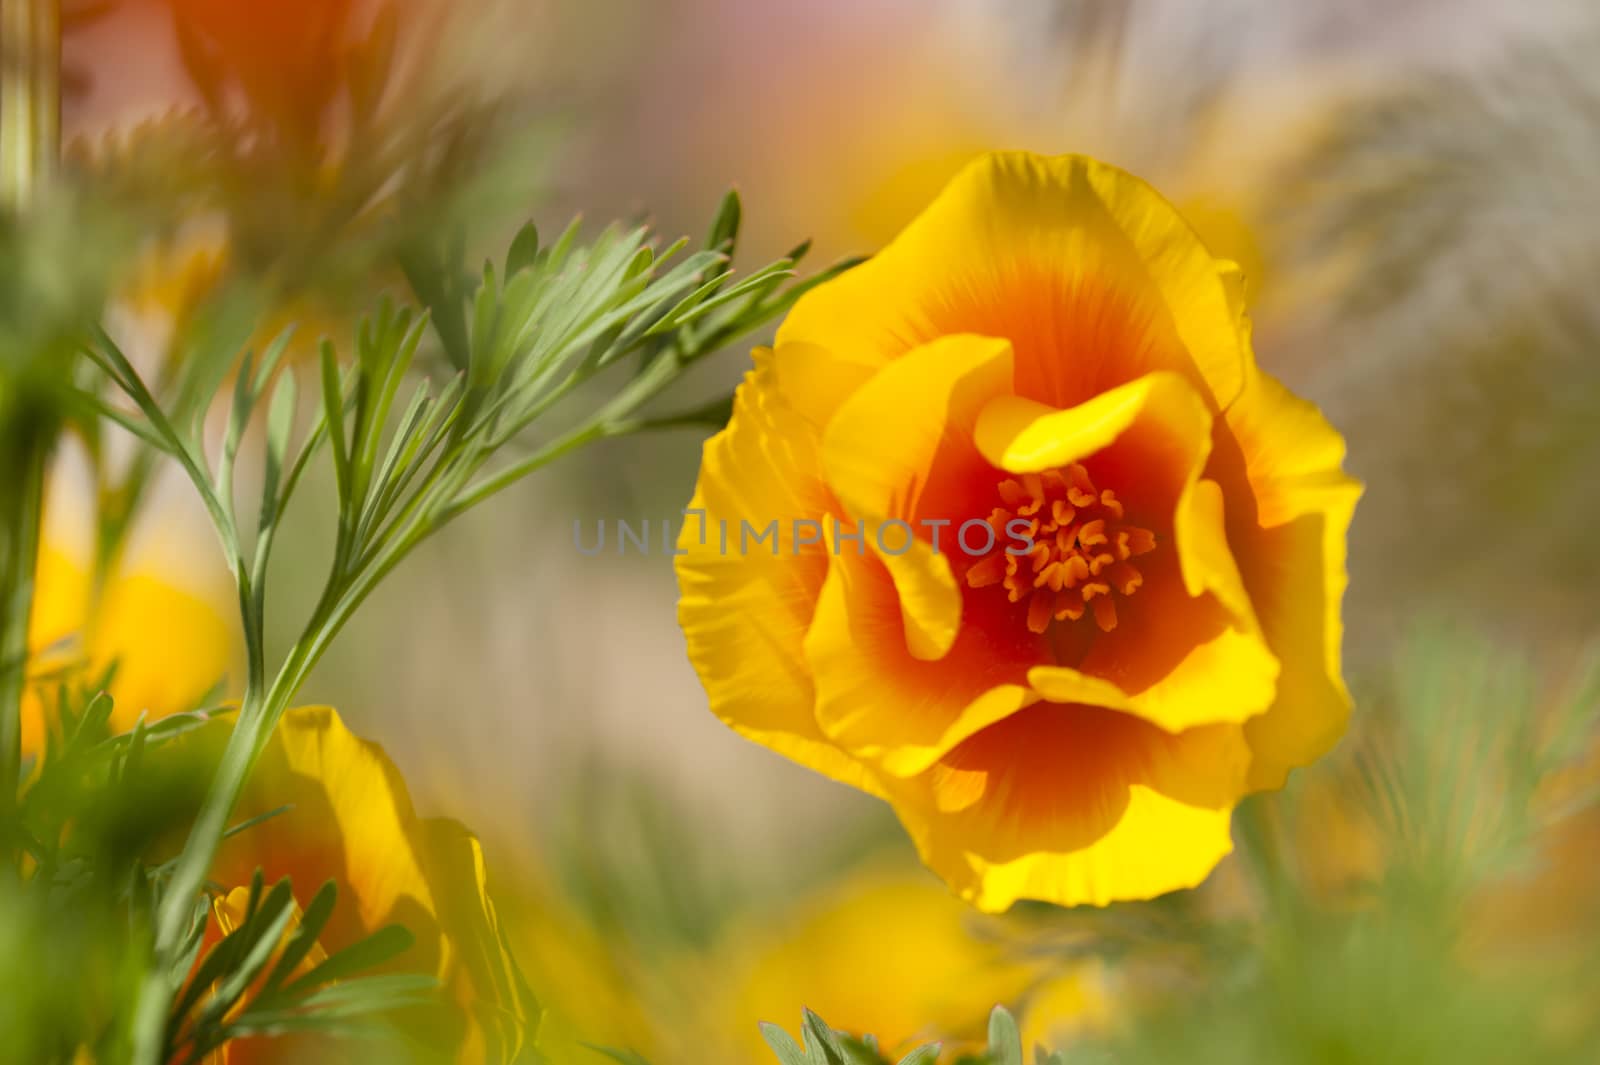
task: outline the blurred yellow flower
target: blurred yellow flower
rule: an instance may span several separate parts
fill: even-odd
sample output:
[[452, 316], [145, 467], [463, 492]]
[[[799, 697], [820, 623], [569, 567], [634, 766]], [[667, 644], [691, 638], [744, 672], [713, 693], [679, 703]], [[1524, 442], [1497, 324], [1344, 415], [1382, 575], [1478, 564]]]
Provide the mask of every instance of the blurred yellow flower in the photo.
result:
[[[1067, 1052], [1081, 1037], [1104, 1033], [1113, 1027], [1119, 1011], [1114, 1010], [1106, 966], [1097, 959], [1089, 958], [1070, 965], [1035, 988], [1026, 999], [1020, 1018], [1020, 1034], [1025, 1054], [1041, 1046], [1053, 1051]], [[1122, 1014], [1130, 1013], [1126, 1001], [1119, 1001]]]
[[[172, 514], [158, 514], [141, 526], [144, 543], [116, 559], [95, 588], [88, 516], [63, 497], [72, 491], [65, 476], [51, 481], [29, 630], [30, 682], [22, 704], [22, 742], [24, 754], [39, 754], [52, 727], [57, 682], [69, 674], [95, 681], [114, 668], [108, 690], [115, 703], [109, 728], [125, 732], [144, 714], [151, 720], [195, 708], [221, 682], [240, 654], [225, 571], [209, 573], [204, 565], [183, 566], [184, 547], [194, 534], [209, 535], [208, 529], [179, 529]], [[206, 557], [191, 553], [188, 561]]]
[[998, 911], [1025, 897], [1069, 904], [1143, 898], [1199, 883], [1228, 851], [1231, 807], [1327, 750], [1342, 732], [1350, 704], [1339, 671], [1345, 533], [1360, 488], [1342, 473], [1343, 442], [1316, 410], [1255, 366], [1236, 268], [1212, 257], [1180, 216], [1144, 182], [1088, 158], [1005, 154], [978, 159], [880, 255], [802, 298], [739, 390], [730, 426], [708, 442], [693, 502], [679, 545], [680, 620], [713, 710], [740, 733], [891, 802], [928, 865], [979, 908]]
[[[186, 353], [191, 337], [187, 333], [203, 320], [205, 309], [226, 305], [227, 297], [241, 291], [239, 281], [261, 264], [235, 261], [241, 254], [226, 219], [218, 215], [200, 215], [190, 219], [170, 235], [149, 241], [132, 263], [108, 314], [110, 329], [128, 356], [154, 380], [162, 380]], [[304, 278], [269, 276], [267, 286], [244, 294], [252, 298], [265, 295], [274, 301], [265, 305], [244, 301], [240, 305], [256, 314], [255, 327], [240, 351], [219, 352], [230, 359], [252, 351], [258, 358], [282, 333], [292, 328], [283, 362], [290, 365], [316, 357], [321, 338], [332, 337], [339, 352], [347, 354], [353, 334], [336, 294], [308, 289]], [[217, 394], [225, 400], [232, 392], [226, 385]]]
[[[486, 890], [486, 873], [480, 843], [457, 821], [417, 817], [399, 772], [380, 747], [349, 732], [331, 707], [307, 707], [287, 712], [263, 753], [234, 817], [239, 821], [280, 811], [226, 840], [212, 868], [211, 879], [224, 887], [213, 903], [212, 940], [231, 930], [258, 868], [268, 884], [289, 876], [300, 907], [329, 879], [338, 885], [337, 903], [317, 946], [331, 954], [390, 924], [401, 923], [417, 938], [413, 947], [389, 965], [394, 970], [435, 974], [444, 986], [439, 1010], [407, 1012], [417, 1039], [463, 1063], [508, 1062], [520, 1052], [536, 1010], [507, 949], [496, 912]], [[222, 1059], [229, 1064], [305, 1061], [309, 1046], [298, 1040], [246, 1039], [226, 1044]], [[232, 723], [225, 718], [190, 735], [207, 755], [219, 753]]]
[[533, 876], [511, 877], [511, 885], [497, 894], [516, 952], [543, 1010], [536, 1048], [555, 1065], [599, 1060], [591, 1046], [628, 1048], [661, 1065], [656, 1015], [650, 1003], [656, 991], [651, 972], [615, 937], [605, 937], [552, 890], [533, 884]]
[[948, 1058], [960, 1047], [975, 1049], [983, 1045], [989, 1013], [996, 1004], [1014, 1005], [1043, 973], [1042, 964], [1008, 950], [1003, 922], [978, 916], [934, 882], [914, 870], [870, 866], [801, 900], [789, 913], [768, 915], [730, 933], [724, 951], [711, 957], [706, 982], [704, 1030], [734, 1040], [728, 1060], [762, 1063], [772, 1060], [757, 1026], [764, 1020], [794, 1031], [806, 1007], [818, 1012], [832, 1027], [860, 1036], [872, 1033], [893, 1060], [920, 1042], [943, 1041]]
[[229, 247], [221, 223], [213, 220], [185, 226], [170, 238], [149, 242], [134, 260], [113, 308], [113, 319], [119, 333], [133, 333], [162, 362], [171, 357], [180, 331], [192, 323], [200, 309], [221, 288], [229, 266]]

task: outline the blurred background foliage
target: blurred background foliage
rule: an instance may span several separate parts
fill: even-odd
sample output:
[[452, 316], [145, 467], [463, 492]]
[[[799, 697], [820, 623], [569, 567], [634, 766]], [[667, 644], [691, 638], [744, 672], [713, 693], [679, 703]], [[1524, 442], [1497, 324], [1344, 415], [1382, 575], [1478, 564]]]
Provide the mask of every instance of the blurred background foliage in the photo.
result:
[[[745, 744], [708, 715], [674, 621], [675, 583], [664, 555], [578, 556], [571, 523], [673, 518], [689, 494], [702, 433], [606, 441], [463, 519], [394, 574], [313, 675], [300, 700], [338, 704], [353, 729], [384, 743], [420, 806], [457, 817], [483, 835], [503, 919], [545, 1013], [540, 1048], [555, 1061], [603, 1061], [589, 1045], [630, 1048], [656, 1064], [772, 1061], [756, 1022], [798, 1030], [803, 1006], [897, 1055], [939, 1039], [947, 1061], [982, 1051], [992, 1005], [1009, 1005], [1027, 1049], [1044, 1042], [1075, 1062], [1586, 1062], [1600, 1045], [1596, 686], [1600, 416], [1600, 227], [1591, 200], [1600, 162], [1600, 15], [1584, 0], [1213, 0], [589, 0], [415, 0], [231, 5], [194, 0], [67, 4], [64, 202], [92, 239], [48, 205], [0, 233], [0, 424], [11, 434], [64, 387], [42, 367], [56, 324], [97, 305], [132, 361], [196, 409], [229, 367], [197, 365], [197, 352], [239, 350], [299, 321], [290, 363], [326, 334], [340, 340], [379, 291], [425, 290], [440, 260], [488, 255], [530, 213], [551, 234], [571, 216], [650, 219], [663, 234], [703, 233], [726, 185], [742, 190], [747, 264], [814, 238], [819, 262], [878, 248], [973, 154], [990, 146], [1093, 153], [1149, 178], [1250, 278], [1259, 361], [1324, 408], [1351, 444], [1350, 469], [1369, 486], [1353, 532], [1345, 656], [1359, 712], [1336, 755], [1240, 813], [1235, 854], [1201, 892], [1102, 912], [969, 913], [922, 871], [886, 809]], [[35, 676], [57, 659], [162, 664], [113, 676], [119, 703], [174, 711], [237, 689], [238, 640], [228, 577], [197, 505], [165, 466], [85, 427], [63, 447], [49, 478], [41, 588], [28, 646]], [[48, 936], [52, 966], [111, 998], [129, 966], [92, 950], [101, 908], [61, 931], [0, 897], [0, 957]], [[288, 605], [268, 618], [279, 643], [326, 571], [333, 488], [324, 479], [281, 544], [272, 575]], [[0, 1031], [23, 1033], [44, 1011], [48, 972], [3, 974]], [[739, 351], [695, 368], [690, 392], [723, 395], [747, 365]], [[450, 362], [451, 321], [420, 357]], [[195, 410], [217, 438], [226, 412]]]

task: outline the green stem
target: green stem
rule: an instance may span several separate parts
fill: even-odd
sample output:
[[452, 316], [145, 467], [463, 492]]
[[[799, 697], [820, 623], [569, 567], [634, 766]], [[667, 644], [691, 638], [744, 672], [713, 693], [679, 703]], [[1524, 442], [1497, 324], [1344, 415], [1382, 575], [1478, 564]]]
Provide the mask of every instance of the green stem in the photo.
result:
[[27, 638], [32, 604], [42, 511], [44, 472], [50, 435], [26, 428], [5, 445], [14, 466], [6, 481], [17, 506], [7, 515], [4, 536], [5, 557], [0, 563], [0, 647], [0, 821], [8, 815], [17, 800], [21, 766], [21, 705], [26, 683]]
[[212, 863], [256, 759], [286, 703], [274, 704], [267, 683], [263, 599], [254, 592], [250, 571], [242, 556], [231, 560], [237, 586], [247, 661], [246, 683], [240, 710], [206, 795], [160, 899], [155, 916], [155, 952], [141, 986], [135, 1015], [134, 1060], [142, 1065], [159, 1065], [164, 1047], [166, 1019], [176, 989], [172, 983], [172, 967], [189, 926], [195, 899], [203, 888]]
[[[37, 557], [46, 461], [54, 436], [53, 419], [33, 407], [27, 380], [31, 372], [24, 366], [22, 386], [7, 399], [16, 406], [0, 414], [6, 421], [5, 487], [15, 501], [15, 509], [6, 515], [0, 574], [0, 820], [4, 820], [16, 803], [21, 764], [21, 704], [26, 681], [27, 638]], [[39, 186], [53, 173], [59, 142], [59, 14], [55, 0], [0, 0], [0, 206], [20, 215], [31, 207]]]
[[59, 151], [60, 107], [60, 33], [59, 12], [55, 0], [0, 0], [0, 45], [5, 53], [0, 68], [0, 199], [13, 210], [23, 210], [33, 201], [35, 190], [52, 176]]
[[438, 521], [439, 525], [569, 452], [596, 440], [621, 434], [637, 427], [628, 421], [636, 410], [656, 394], [681, 372], [682, 366], [669, 355], [662, 355], [588, 422], [469, 488], [453, 501]]
[[[195, 900], [204, 885], [211, 864], [255, 760], [283, 708], [270, 706], [264, 698], [264, 683], [248, 684], [244, 699], [207, 794], [184, 847], [175, 862], [156, 913], [156, 951], [142, 982], [135, 1014], [133, 1060], [140, 1065], [161, 1065], [167, 1018], [176, 988], [171, 979], [176, 950], [187, 932]], [[252, 665], [251, 677], [258, 676]]]

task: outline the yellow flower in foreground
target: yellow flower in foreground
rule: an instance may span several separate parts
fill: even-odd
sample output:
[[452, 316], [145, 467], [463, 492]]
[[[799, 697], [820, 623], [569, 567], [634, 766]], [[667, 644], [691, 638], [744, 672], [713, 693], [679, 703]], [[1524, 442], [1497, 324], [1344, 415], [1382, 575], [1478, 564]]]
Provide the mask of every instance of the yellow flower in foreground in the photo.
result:
[[947, 1052], [959, 1044], [974, 1049], [983, 1046], [989, 1013], [997, 1003], [1014, 1006], [1042, 973], [1041, 964], [1007, 953], [1002, 926], [993, 918], [981, 919], [922, 874], [879, 868], [858, 873], [803, 901], [790, 913], [761, 920], [731, 936], [727, 956], [714, 959], [713, 992], [704, 999], [707, 1028], [737, 1039], [730, 1061], [766, 1062], [772, 1060], [757, 1027], [766, 1020], [794, 1032], [806, 1007], [812, 1009], [838, 1030], [875, 1035], [893, 1060], [920, 1042], [944, 1041]]
[[708, 442], [689, 520], [679, 541], [680, 619], [713, 710], [740, 733], [891, 802], [928, 864], [978, 907], [997, 911], [1024, 897], [1070, 904], [1147, 897], [1200, 882], [1228, 851], [1230, 810], [1249, 790], [1280, 785], [1289, 769], [1322, 755], [1343, 731], [1349, 705], [1339, 666], [1345, 535], [1359, 487], [1342, 473], [1343, 442], [1317, 411], [1255, 367], [1236, 269], [1213, 258], [1175, 211], [1142, 181], [1087, 158], [994, 154], [972, 164], [876, 258], [803, 297], [739, 390], [730, 426]]
[[[393, 923], [403, 924], [416, 938], [415, 945], [389, 965], [391, 970], [435, 974], [443, 985], [440, 1009], [408, 1011], [418, 1039], [464, 1063], [509, 1062], [522, 1046], [532, 1006], [504, 944], [495, 910], [486, 893], [484, 860], [478, 841], [454, 820], [418, 818], [400, 775], [381, 748], [350, 733], [330, 707], [289, 710], [271, 738], [234, 816], [237, 822], [288, 807], [226, 840], [210, 875], [225, 891], [214, 900], [212, 938], [230, 931], [247, 900], [250, 881], [259, 867], [268, 885], [288, 875], [301, 908], [328, 879], [338, 884], [337, 903], [317, 946], [330, 955]], [[245, 1039], [225, 1045], [227, 1064], [318, 1060], [305, 1040]], [[219, 754], [231, 723], [223, 720], [195, 734]]]

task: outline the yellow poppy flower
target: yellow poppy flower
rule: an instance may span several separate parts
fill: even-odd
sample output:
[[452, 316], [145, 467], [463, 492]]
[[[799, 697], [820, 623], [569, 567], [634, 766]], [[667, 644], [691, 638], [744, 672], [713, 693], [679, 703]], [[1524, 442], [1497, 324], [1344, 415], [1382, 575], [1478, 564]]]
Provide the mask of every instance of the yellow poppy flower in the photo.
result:
[[155, 372], [164, 372], [182, 342], [181, 331], [192, 326], [202, 308], [223, 288], [230, 268], [231, 249], [220, 221], [205, 217], [183, 227], [168, 238], [149, 241], [131, 263], [110, 314], [114, 329], [127, 341], [132, 341], [131, 357], [154, 363]]
[[[318, 950], [332, 954], [393, 923], [403, 924], [415, 937], [415, 944], [389, 968], [436, 975], [443, 987], [441, 1010], [412, 1010], [419, 1039], [465, 1063], [512, 1061], [522, 1046], [532, 1004], [505, 946], [495, 909], [487, 894], [485, 865], [478, 841], [454, 820], [418, 818], [399, 772], [380, 747], [349, 732], [331, 707], [306, 707], [287, 712], [264, 750], [235, 815], [237, 822], [279, 811], [226, 840], [213, 865], [210, 878], [223, 888], [213, 901], [212, 939], [231, 931], [258, 868], [269, 885], [287, 875], [302, 909], [324, 883], [332, 879], [339, 889], [334, 910], [318, 941]], [[224, 1044], [222, 1061], [228, 1064], [305, 1061], [312, 1050], [306, 1040], [244, 1039]], [[184, 738], [186, 749], [219, 754], [231, 723], [224, 719]]]
[[803, 899], [787, 914], [770, 917], [729, 935], [727, 949], [710, 960], [714, 971], [696, 985], [715, 989], [705, 996], [706, 1030], [735, 1038], [726, 1060], [764, 1062], [772, 1059], [758, 1031], [760, 1022], [773, 1022], [793, 1032], [806, 1007], [815, 1011], [834, 1028], [860, 1036], [873, 1034], [892, 1060], [920, 1043], [941, 1041], [949, 1053], [961, 1045], [972, 1051], [984, 1046], [988, 1015], [997, 1004], [1015, 1005], [1044, 972], [1040, 963], [1006, 951], [1005, 930], [992, 919], [979, 918], [930, 879], [903, 869], [874, 866], [855, 873]]
[[1350, 704], [1339, 670], [1345, 534], [1359, 487], [1342, 473], [1343, 442], [1316, 410], [1255, 366], [1236, 269], [1212, 256], [1170, 205], [1139, 179], [1087, 158], [1002, 153], [975, 161], [892, 243], [870, 262], [806, 294], [739, 390], [730, 426], [707, 443], [692, 508], [679, 540], [680, 620], [713, 710], [740, 733], [891, 802], [928, 865], [979, 908], [1000, 911], [1022, 897], [1072, 904], [1147, 897], [1199, 883], [1230, 849], [1229, 814], [1239, 799], [1325, 752], [1342, 732]]
[[[194, 338], [187, 334], [204, 321], [204, 311], [238, 290], [239, 251], [226, 219], [204, 214], [191, 220], [170, 236], [149, 241], [133, 261], [108, 315], [112, 330], [127, 355], [154, 380], [175, 371], [174, 364], [188, 355]], [[271, 292], [275, 302], [258, 306], [257, 326], [238, 352], [221, 352], [232, 357], [248, 352], [259, 359], [281, 335], [289, 333], [282, 364], [292, 366], [317, 358], [321, 339], [332, 338], [339, 352], [349, 352], [354, 333], [339, 301], [291, 282], [277, 285]], [[230, 374], [213, 405], [213, 417], [225, 411], [232, 390]]]

